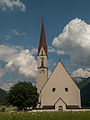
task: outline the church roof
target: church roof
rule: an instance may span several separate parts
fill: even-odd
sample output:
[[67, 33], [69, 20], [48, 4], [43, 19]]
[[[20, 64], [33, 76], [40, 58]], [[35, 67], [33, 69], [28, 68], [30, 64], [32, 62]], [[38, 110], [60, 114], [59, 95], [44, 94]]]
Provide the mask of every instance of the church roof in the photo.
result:
[[44, 22], [42, 17], [42, 25], [41, 32], [40, 41], [38, 49], [38, 56], [39, 54], [39, 53], [42, 47], [43, 47], [44, 50], [47, 56], [47, 47], [46, 40], [44, 27]]
[[59, 71], [60, 73], [62, 68], [64, 71], [63, 70], [64, 74], [66, 73], [70, 79], [71, 79], [78, 89], [79, 89], [75, 82], [73, 81], [70, 75], [60, 60], [59, 60], [53, 71], [46, 82], [45, 83], [41, 90], [42, 91], [45, 86], [48, 82], [50, 78], [51, 78], [53, 74], [56, 70], [57, 69], [61, 70]]

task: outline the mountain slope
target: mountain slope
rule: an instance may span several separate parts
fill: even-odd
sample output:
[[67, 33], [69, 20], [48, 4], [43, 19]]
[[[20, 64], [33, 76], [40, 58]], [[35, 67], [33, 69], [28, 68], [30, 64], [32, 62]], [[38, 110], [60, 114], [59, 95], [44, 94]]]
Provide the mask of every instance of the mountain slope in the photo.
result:
[[0, 105], [5, 105], [7, 101], [7, 93], [3, 90], [0, 88]]
[[90, 77], [86, 78], [85, 80], [85, 78], [80, 82], [77, 84], [80, 89], [84, 88], [89, 82], [90, 84]]
[[79, 83], [77, 84], [80, 89], [81, 95], [81, 103], [83, 108], [83, 106], [86, 107], [90, 107], [90, 77], [88, 78], [87, 78]]

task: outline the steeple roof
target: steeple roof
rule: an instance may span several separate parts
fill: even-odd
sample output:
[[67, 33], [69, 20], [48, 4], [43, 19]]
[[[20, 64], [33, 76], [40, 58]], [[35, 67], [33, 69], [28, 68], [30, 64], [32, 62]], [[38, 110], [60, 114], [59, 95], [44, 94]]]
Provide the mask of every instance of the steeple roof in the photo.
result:
[[44, 50], [47, 56], [47, 47], [46, 40], [44, 27], [44, 22], [42, 17], [42, 25], [41, 32], [40, 41], [38, 49], [38, 56], [39, 54], [39, 53], [42, 47], [43, 47]]

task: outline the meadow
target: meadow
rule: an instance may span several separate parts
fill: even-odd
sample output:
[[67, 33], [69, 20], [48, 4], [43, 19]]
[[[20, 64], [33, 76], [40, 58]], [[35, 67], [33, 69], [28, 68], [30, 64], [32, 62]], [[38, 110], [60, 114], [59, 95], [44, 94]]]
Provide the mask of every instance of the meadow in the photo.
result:
[[90, 111], [84, 112], [63, 112], [57, 111], [59, 112], [8, 112], [0, 113], [0, 120], [90, 120]]

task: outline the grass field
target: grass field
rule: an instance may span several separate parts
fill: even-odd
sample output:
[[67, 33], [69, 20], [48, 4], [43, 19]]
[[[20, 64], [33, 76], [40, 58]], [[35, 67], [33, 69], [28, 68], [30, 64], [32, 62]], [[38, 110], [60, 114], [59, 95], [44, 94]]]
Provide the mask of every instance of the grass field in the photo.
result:
[[0, 120], [90, 120], [90, 112], [86, 111], [88, 112], [16, 112], [10, 113], [6, 112], [4, 113], [0, 113]]

